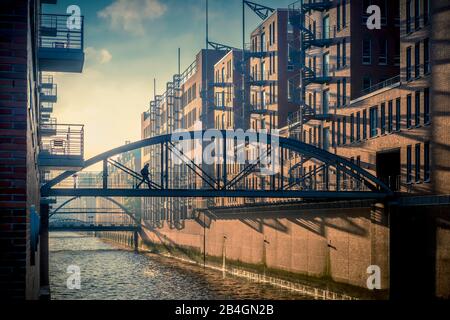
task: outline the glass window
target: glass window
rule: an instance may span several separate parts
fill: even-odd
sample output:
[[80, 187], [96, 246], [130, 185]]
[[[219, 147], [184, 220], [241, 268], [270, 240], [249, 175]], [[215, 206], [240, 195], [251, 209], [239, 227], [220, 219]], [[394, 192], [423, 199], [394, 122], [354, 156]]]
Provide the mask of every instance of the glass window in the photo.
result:
[[340, 69], [341, 67], [341, 47], [340, 43], [337, 43], [337, 45], [336, 52], [337, 50], [336, 65], [337, 69]]
[[423, 0], [423, 21], [424, 25], [428, 24], [430, 19], [429, 12], [430, 14], [430, 1], [428, 0]]
[[325, 77], [329, 76], [329, 53], [325, 53], [323, 56], [323, 76]]
[[354, 142], [355, 132], [354, 128], [355, 124], [354, 119], [354, 114], [351, 114], [350, 117], [350, 142], [352, 143]]
[[344, 116], [343, 121], [343, 144], [345, 145], [347, 142], [347, 126], [346, 128], [347, 122], [347, 120]]
[[367, 138], [367, 110], [363, 110], [363, 139], [366, 140]]
[[397, 98], [396, 101], [396, 124], [395, 129], [396, 131], [400, 131], [401, 129], [401, 98]]
[[347, 2], [346, 0], [342, 0], [342, 26], [345, 27], [346, 25], [346, 2]]
[[346, 39], [343, 39], [342, 46], [342, 65], [345, 66], [346, 66]]
[[346, 95], [347, 89], [347, 80], [345, 77], [343, 80], [342, 100], [342, 105], [344, 106], [346, 105], [347, 97], [347, 93]]
[[412, 0], [407, 0], [406, 7], [406, 33], [410, 33], [411, 31], [412, 25], [411, 27], [412, 20], [411, 16], [412, 12]]
[[420, 91], [416, 91], [415, 94], [415, 126], [419, 126], [420, 124], [420, 112], [421, 114], [420, 108], [421, 110], [420, 106], [421, 98]]
[[420, 182], [421, 178], [421, 151], [420, 144], [416, 144], [415, 147], [415, 180], [416, 182]]
[[391, 133], [393, 132], [393, 102], [392, 100], [388, 102], [388, 132]]
[[323, 19], [323, 25], [322, 23], [323, 31], [322, 29], [323, 35], [323, 39], [329, 39], [330, 37], [330, 21], [329, 16], [325, 16]]
[[362, 63], [365, 64], [371, 64], [371, 39], [367, 38], [366, 37], [363, 41], [362, 51]]
[[370, 108], [370, 137], [376, 137], [378, 133], [377, 131], [378, 129], [378, 107], [374, 107]]
[[356, 140], [359, 141], [361, 140], [361, 129], [360, 131], [361, 123], [361, 117], [360, 112], [357, 112], [356, 129]]
[[380, 124], [381, 134], [385, 134], [386, 132], [386, 112], [385, 103], [383, 103], [382, 102], [381, 107]]
[[420, 76], [420, 42], [417, 42], [415, 45], [415, 67], [414, 65], [415, 72], [415, 76], [416, 78]]
[[431, 72], [430, 65], [430, 51], [429, 44], [429, 40], [428, 38], [424, 40], [424, 49], [423, 47], [424, 55], [424, 73], [427, 74], [430, 72]]
[[425, 142], [424, 147], [424, 181], [429, 182], [431, 177], [430, 171], [431, 167], [430, 158], [430, 144], [429, 142]]
[[323, 98], [323, 109], [322, 111], [324, 115], [328, 114], [329, 112], [329, 90], [325, 90], [324, 92], [323, 90], [322, 100]]
[[415, 24], [415, 29], [417, 30], [420, 26], [420, 0], [414, 0], [414, 4]]
[[411, 70], [412, 66], [411, 65], [411, 47], [408, 47], [406, 53], [406, 78], [408, 81], [411, 80]]
[[337, 94], [336, 101], [337, 107], [340, 107], [341, 99], [341, 82], [339, 79], [337, 82]]
[[406, 181], [407, 183], [411, 183], [412, 181], [412, 147], [413, 146], [409, 145], [407, 147], [407, 164]]
[[412, 126], [412, 97], [413, 96], [409, 95], [407, 97], [407, 117], [406, 126], [409, 130]]
[[430, 101], [429, 88], [425, 88], [424, 91], [424, 124], [429, 124], [430, 122]]
[[341, 26], [341, 1], [339, 0], [337, 0], [336, 15], [337, 15], [336, 18], [337, 30], [340, 30]]
[[338, 119], [337, 122], [337, 145], [341, 145], [341, 119]]

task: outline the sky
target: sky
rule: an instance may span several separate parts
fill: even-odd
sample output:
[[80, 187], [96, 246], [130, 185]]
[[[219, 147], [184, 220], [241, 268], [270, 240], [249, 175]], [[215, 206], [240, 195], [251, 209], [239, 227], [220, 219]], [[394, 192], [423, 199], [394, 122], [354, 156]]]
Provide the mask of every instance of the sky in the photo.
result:
[[[148, 109], [149, 102], [153, 96], [153, 78], [157, 79], [156, 92], [163, 93], [166, 84], [177, 71], [177, 50], [181, 48], [181, 66], [182, 70], [190, 65], [198, 51], [205, 47], [205, 0], [58, 0], [58, 5], [43, 5], [43, 13], [65, 13], [69, 5], [78, 5], [84, 18], [85, 36], [85, 61], [83, 74], [63, 73], [53, 74], [58, 87], [58, 101], [54, 106], [53, 116], [57, 118], [59, 123], [85, 124], [85, 160], [100, 153], [122, 145], [127, 141], [136, 141], [141, 139], [140, 128], [141, 113]], [[209, 0], [209, 32], [211, 41], [242, 47], [242, 0]], [[246, 9], [247, 39], [251, 31], [262, 21], [252, 12]], [[257, 3], [275, 8], [285, 8], [295, 0], [261, 0]]]

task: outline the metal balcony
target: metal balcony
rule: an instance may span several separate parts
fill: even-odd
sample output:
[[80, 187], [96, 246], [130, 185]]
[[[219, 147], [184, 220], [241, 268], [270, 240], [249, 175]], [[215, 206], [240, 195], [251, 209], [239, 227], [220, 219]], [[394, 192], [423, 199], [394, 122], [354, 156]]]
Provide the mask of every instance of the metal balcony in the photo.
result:
[[321, 28], [320, 27], [321, 31], [316, 31], [315, 33], [310, 30], [307, 28], [301, 28], [304, 37], [303, 40], [303, 49], [307, 49], [313, 46], [316, 47], [323, 47], [330, 46], [332, 43], [332, 34], [333, 30], [330, 26], [325, 29]]
[[234, 108], [226, 104], [225, 97], [225, 93], [216, 93], [214, 101], [214, 103], [210, 103], [210, 108], [211, 110], [220, 111], [230, 111]]
[[46, 114], [51, 114], [53, 111], [53, 104], [51, 103], [42, 103], [40, 109], [40, 111], [41, 115]]
[[216, 79], [213, 83], [210, 84], [211, 87], [223, 88], [230, 87], [234, 86], [232, 82], [229, 82], [225, 79], [219, 78], [220, 79]]
[[41, 117], [41, 122], [39, 128], [40, 135], [43, 137], [45, 136], [49, 136], [56, 135], [56, 129], [57, 123], [56, 118], [42, 119], [42, 114]]
[[327, 111], [315, 110], [306, 104], [305, 103], [301, 109], [288, 115], [288, 124], [291, 129], [294, 129], [299, 126], [307, 123], [312, 120], [329, 121], [334, 116]]
[[274, 96], [272, 102], [270, 99], [266, 99], [266, 101], [259, 101], [250, 105], [250, 113], [254, 115], [265, 115], [274, 114], [277, 112], [273, 110], [272, 111], [270, 107], [276, 105], [277, 103], [277, 96]]
[[250, 86], [266, 86], [272, 83], [276, 83], [278, 81], [276, 80], [269, 79], [270, 76], [268, 72], [263, 72], [265, 73], [254, 73], [250, 74], [250, 78], [249, 82]]
[[261, 59], [266, 57], [272, 52], [276, 52], [274, 51], [269, 51], [269, 43], [268, 45], [267, 43], [265, 47], [258, 46], [254, 46], [251, 44], [246, 43], [245, 48], [245, 56], [247, 59], [250, 58], [254, 58]]
[[[84, 165], [84, 125], [75, 125], [55, 124], [48, 127], [53, 133], [41, 137], [40, 146], [40, 152], [38, 158], [38, 164], [40, 168], [50, 170], [60, 170], [81, 169]], [[43, 128], [44, 125], [41, 125], [41, 133]]]
[[53, 83], [45, 83], [45, 86], [41, 84], [40, 91], [40, 101], [43, 102], [52, 103], [56, 103], [57, 101], [57, 85]]
[[305, 86], [306, 86], [312, 83], [319, 84], [324, 84], [329, 83], [332, 79], [331, 74], [330, 76], [329, 68], [328, 66], [322, 67], [311, 68], [304, 66], [304, 75], [303, 79]]
[[83, 50], [84, 46], [84, 21], [81, 15], [79, 27], [69, 28], [70, 24], [68, 23], [70, 15], [40, 14], [39, 37], [39, 49], [38, 51], [39, 65], [41, 71], [62, 72], [74, 72], [78, 73], [82, 72], [84, 63], [84, 54]]

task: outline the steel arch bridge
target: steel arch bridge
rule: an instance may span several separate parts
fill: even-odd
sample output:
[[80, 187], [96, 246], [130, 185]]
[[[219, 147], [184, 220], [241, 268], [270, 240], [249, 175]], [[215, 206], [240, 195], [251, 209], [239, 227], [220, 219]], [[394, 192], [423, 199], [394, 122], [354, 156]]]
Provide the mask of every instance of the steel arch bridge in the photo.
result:
[[59, 218], [57, 219], [53, 219], [49, 221], [49, 231], [66, 232], [78, 232], [101, 231], [125, 231], [136, 232], [139, 228], [139, 226], [132, 224], [123, 225], [105, 224], [106, 225], [98, 224], [92, 224], [88, 222], [79, 219]]
[[[350, 160], [298, 140], [253, 131], [249, 134], [239, 135], [232, 131], [214, 130], [216, 134], [206, 131], [187, 132], [157, 136], [132, 143], [105, 152], [85, 161], [82, 169], [77, 171], [67, 171], [42, 186], [41, 191], [42, 196], [89, 197], [191, 197], [283, 198], [333, 200], [340, 199], [381, 199], [394, 195], [385, 183]], [[158, 154], [157, 174], [149, 180], [148, 189], [139, 189], [134, 186], [115, 188], [110, 187], [108, 181], [108, 164], [113, 164], [136, 179], [140, 178], [136, 172], [129, 172], [128, 168], [110, 159], [120, 154], [142, 148], [154, 148]], [[100, 187], [78, 188], [57, 187], [60, 183], [80, 171], [97, 163], [103, 163], [102, 181]], [[197, 163], [184, 149], [180, 150], [182, 143], [205, 145], [205, 141], [217, 143], [219, 151], [215, 156], [222, 165]], [[249, 185], [245, 179], [255, 174], [261, 177], [261, 172], [264, 168], [264, 159], [275, 154], [279, 164], [270, 177], [264, 177], [264, 187]], [[237, 173], [228, 171], [228, 166], [241, 150], [248, 151], [253, 142], [250, 136], [257, 139], [256, 149], [263, 150], [256, 159], [249, 159], [246, 152], [245, 162], [240, 164]], [[173, 159], [178, 159], [187, 172], [201, 180], [201, 184], [183, 184], [179, 182], [183, 176], [173, 181], [177, 174], [180, 175], [180, 166], [172, 165]], [[314, 170], [305, 170], [306, 163], [313, 163]], [[319, 185], [315, 180], [317, 175], [321, 175], [322, 181]]]

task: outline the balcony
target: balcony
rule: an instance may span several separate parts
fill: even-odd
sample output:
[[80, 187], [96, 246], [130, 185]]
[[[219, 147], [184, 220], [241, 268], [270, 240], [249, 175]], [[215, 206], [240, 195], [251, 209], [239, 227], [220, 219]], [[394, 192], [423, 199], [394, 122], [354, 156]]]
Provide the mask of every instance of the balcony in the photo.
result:
[[42, 114], [41, 115], [39, 131], [42, 137], [56, 135], [56, 130], [57, 122], [55, 118], [49, 118], [48, 116], [44, 116], [44, 118]]
[[69, 15], [40, 14], [39, 41], [39, 52], [38, 50], [39, 66], [41, 71], [60, 72], [73, 72], [78, 73], [82, 72], [84, 63], [84, 54], [83, 49], [84, 45], [83, 36], [84, 29], [83, 21], [83, 17], [80, 17], [80, 24], [71, 28], [68, 27], [68, 23]]
[[48, 132], [52, 131], [52, 134], [43, 135], [41, 138], [40, 149], [38, 160], [38, 165], [42, 168], [48, 170], [77, 170], [82, 168], [84, 164], [84, 125], [77, 125], [53, 124], [47, 125], [43, 124], [41, 127], [41, 134], [44, 127]]
[[53, 111], [53, 104], [51, 103], [47, 103], [49, 102], [45, 103], [45, 102], [41, 104], [41, 106], [40, 111], [41, 115], [47, 114], [51, 114]]
[[278, 81], [276, 80], [268, 79], [270, 78], [270, 74], [267, 72], [260, 72], [258, 73], [254, 73], [250, 74], [250, 78], [249, 82], [250, 86], [266, 86], [270, 84], [271, 83], [275, 83]]
[[304, 76], [303, 78], [305, 86], [306, 86], [312, 83], [321, 84], [325, 84], [330, 82], [332, 78], [329, 71], [329, 66], [325, 64], [326, 65], [324, 65], [320, 67], [304, 67]]
[[233, 83], [229, 81], [232, 81], [232, 79], [228, 79], [228, 80], [224, 78], [220, 77], [219, 78], [214, 80], [214, 82], [210, 84], [210, 86], [220, 88], [232, 87], [233, 85]]
[[401, 79], [400, 80], [400, 76], [399, 75], [381, 82], [376, 84], [361, 91], [361, 96], [364, 96], [372, 93], [385, 88], [390, 88], [399, 84]]
[[57, 101], [57, 86], [53, 81], [53, 77], [51, 76], [44, 76], [41, 78], [40, 89], [40, 101], [43, 102], [52, 103], [56, 103]]
[[333, 115], [329, 113], [329, 107], [325, 107], [326, 111], [315, 110], [309, 106], [305, 104], [302, 110], [299, 110], [288, 115], [288, 123], [291, 128], [295, 128], [312, 120], [327, 121], [332, 119]]
[[219, 93], [216, 93], [215, 95], [214, 104], [210, 106], [212, 110], [221, 111], [229, 111], [233, 110], [233, 107], [229, 106], [227, 102], [225, 100], [225, 93], [223, 92]]
[[274, 114], [277, 112], [273, 110], [269, 107], [276, 105], [277, 103], [277, 96], [274, 96], [272, 102], [270, 99], [266, 99], [262, 101], [258, 101], [254, 103], [251, 104], [251, 106], [250, 113], [254, 115], [263, 115]]
[[247, 43], [245, 46], [245, 54], [246, 58], [254, 58], [261, 59], [266, 57], [272, 52], [276, 52], [274, 51], [269, 51], [269, 45], [268, 43], [264, 45], [257, 45], [255, 46], [251, 44]]

